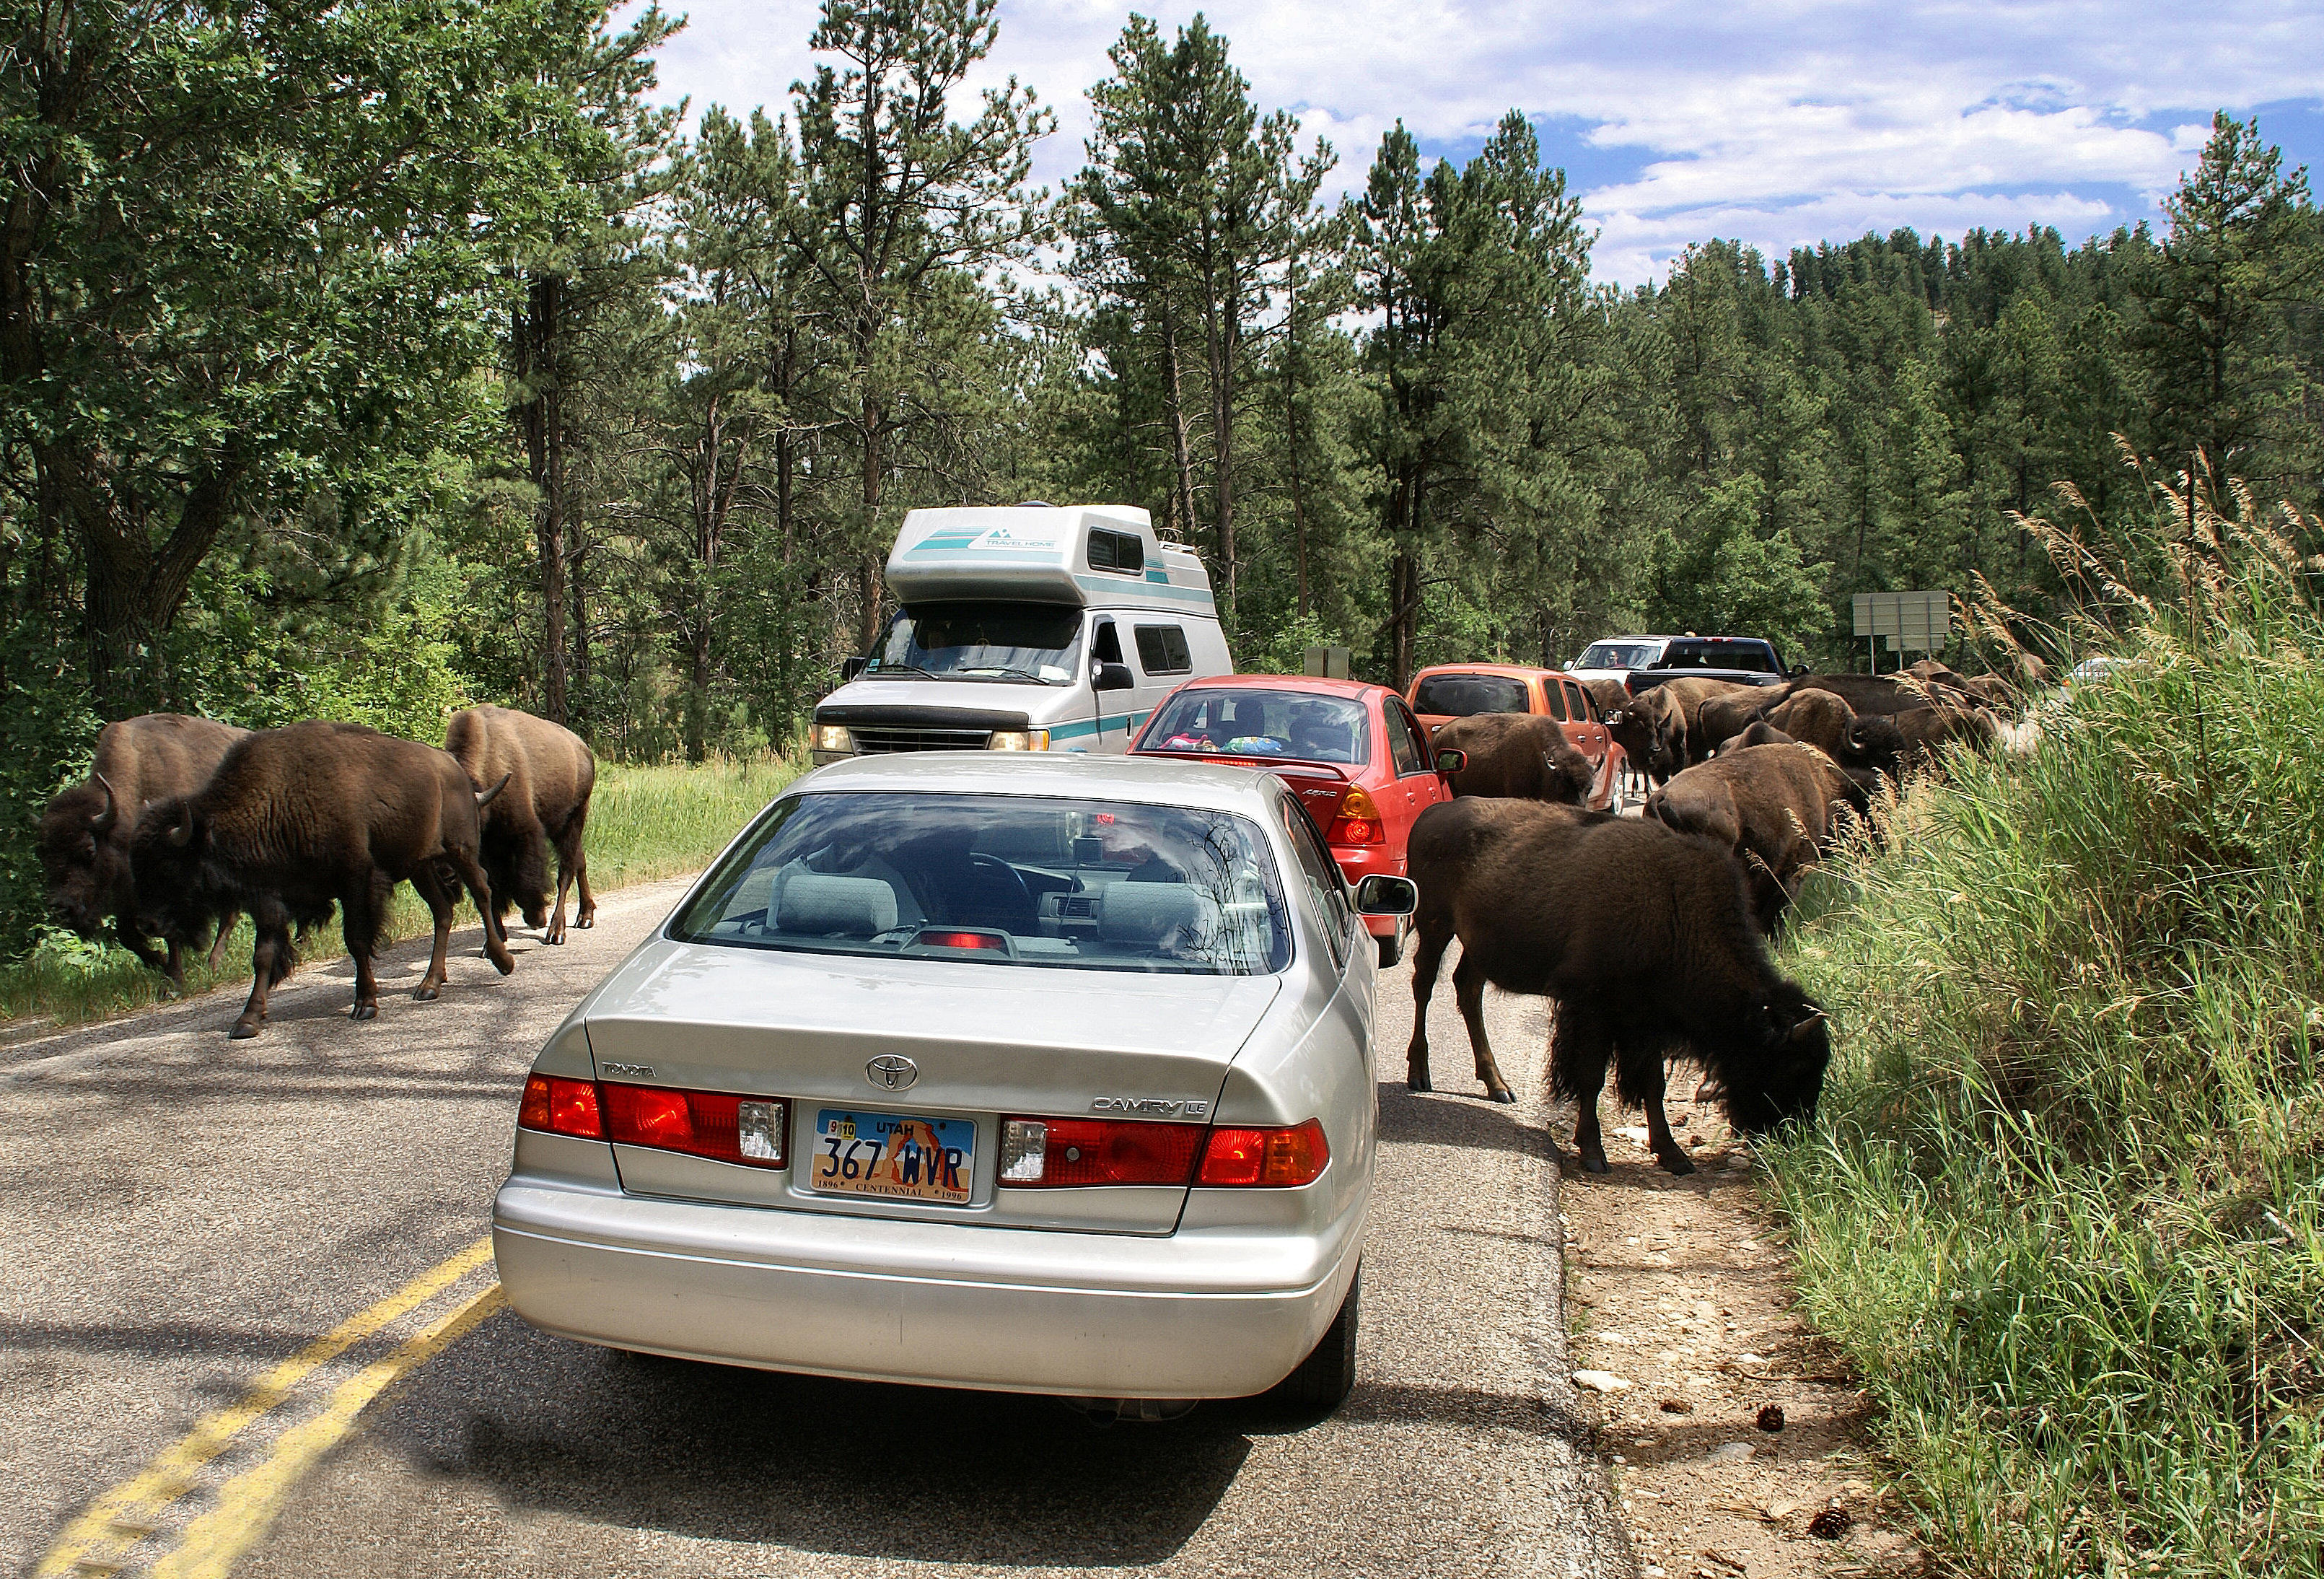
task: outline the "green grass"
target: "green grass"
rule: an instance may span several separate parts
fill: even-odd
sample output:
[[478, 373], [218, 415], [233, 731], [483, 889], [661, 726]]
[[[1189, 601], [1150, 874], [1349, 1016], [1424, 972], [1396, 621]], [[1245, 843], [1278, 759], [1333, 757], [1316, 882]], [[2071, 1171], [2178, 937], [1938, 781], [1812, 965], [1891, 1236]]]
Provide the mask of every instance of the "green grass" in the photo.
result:
[[[692, 767], [601, 765], [592, 806], [586, 847], [593, 888], [600, 891], [699, 870], [802, 768], [788, 759], [756, 759]], [[51, 932], [29, 956], [0, 966], [0, 1034], [17, 1028], [31, 1032], [104, 1018], [160, 1002], [171, 994], [168, 982], [124, 950]], [[222, 971], [213, 974], [198, 958], [187, 970], [189, 993], [247, 983], [252, 931], [245, 919], [230, 937]], [[425, 934], [433, 927], [426, 907], [408, 884], [398, 888], [385, 937], [391, 941]], [[345, 956], [336, 920], [300, 948], [303, 966]], [[474, 925], [474, 909], [463, 903], [457, 925]]]
[[1819, 1129], [1769, 1150], [1773, 1187], [1793, 1224], [1805, 1312], [1846, 1350], [1880, 1403], [1884, 1446], [1934, 1547], [1961, 1570], [1995, 1574], [2280, 1575], [2324, 1571], [2324, 621], [2306, 599], [2304, 570], [2281, 545], [2211, 518], [2219, 545], [2181, 559], [2185, 607], [2117, 597], [2116, 643], [2144, 667], [2084, 693], [2029, 758], [1957, 762], [1950, 784], [1923, 786], [1891, 810], [1886, 847], [1837, 862], [1785, 956], [1835, 1014], [1839, 1048]]

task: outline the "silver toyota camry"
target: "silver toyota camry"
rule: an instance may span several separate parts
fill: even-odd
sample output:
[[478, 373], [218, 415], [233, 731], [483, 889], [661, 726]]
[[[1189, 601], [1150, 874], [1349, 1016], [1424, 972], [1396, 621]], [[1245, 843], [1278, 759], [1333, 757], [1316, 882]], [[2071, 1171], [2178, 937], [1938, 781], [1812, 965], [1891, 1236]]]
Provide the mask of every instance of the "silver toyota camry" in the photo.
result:
[[1167, 1417], [1198, 1399], [1267, 1392], [1328, 1408], [1353, 1385], [1360, 1259], [1374, 1166], [1373, 956], [1359, 911], [1408, 911], [1415, 891], [1404, 878], [1371, 878], [1352, 896], [1295, 797], [1269, 773], [1156, 760], [961, 753], [860, 758], [800, 780], [744, 831], [658, 930], [579, 1004], [534, 1061], [493, 1224], [500, 1276], [513, 1309], [543, 1330], [625, 1349], [824, 1375], [1059, 1395], [1124, 1417]]

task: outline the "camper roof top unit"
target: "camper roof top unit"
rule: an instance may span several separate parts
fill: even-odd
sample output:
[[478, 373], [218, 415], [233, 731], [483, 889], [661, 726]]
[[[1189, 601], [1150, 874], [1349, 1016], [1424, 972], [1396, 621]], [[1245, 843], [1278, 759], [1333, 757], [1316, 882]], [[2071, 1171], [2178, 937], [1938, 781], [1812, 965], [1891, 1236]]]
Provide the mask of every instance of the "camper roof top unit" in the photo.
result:
[[908, 513], [887, 564], [887, 581], [899, 601], [906, 604], [991, 598], [1024, 599], [1080, 605], [1213, 613], [1214, 601], [1207, 572], [1193, 551], [1157, 538], [1147, 510], [1121, 505], [1049, 506], [1046, 505], [918, 509]]

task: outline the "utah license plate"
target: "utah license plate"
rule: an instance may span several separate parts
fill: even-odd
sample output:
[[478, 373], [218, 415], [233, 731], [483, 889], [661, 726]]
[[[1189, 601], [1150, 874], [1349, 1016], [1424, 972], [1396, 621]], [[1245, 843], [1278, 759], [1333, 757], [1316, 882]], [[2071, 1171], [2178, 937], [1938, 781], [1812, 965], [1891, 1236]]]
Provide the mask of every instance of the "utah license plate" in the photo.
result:
[[974, 1123], [965, 1120], [943, 1120], [872, 1112], [824, 1109], [818, 1112], [811, 1184], [819, 1190], [871, 1196], [952, 1204], [966, 1204], [973, 1191]]

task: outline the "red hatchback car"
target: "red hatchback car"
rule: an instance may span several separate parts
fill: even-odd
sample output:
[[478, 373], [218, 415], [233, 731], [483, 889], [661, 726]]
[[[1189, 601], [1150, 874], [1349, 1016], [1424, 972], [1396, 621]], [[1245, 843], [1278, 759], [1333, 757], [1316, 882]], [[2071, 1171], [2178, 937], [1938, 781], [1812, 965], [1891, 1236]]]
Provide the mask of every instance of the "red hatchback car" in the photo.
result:
[[[1277, 675], [1232, 675], [1187, 681], [1159, 702], [1130, 750], [1132, 754], [1199, 759], [1275, 771], [1296, 792], [1351, 886], [1370, 874], [1406, 875], [1409, 827], [1424, 808], [1452, 798], [1451, 789], [1435, 771], [1427, 736], [1402, 698], [1388, 688], [1351, 680]], [[1397, 963], [1409, 917], [1367, 917], [1384, 965]]]

